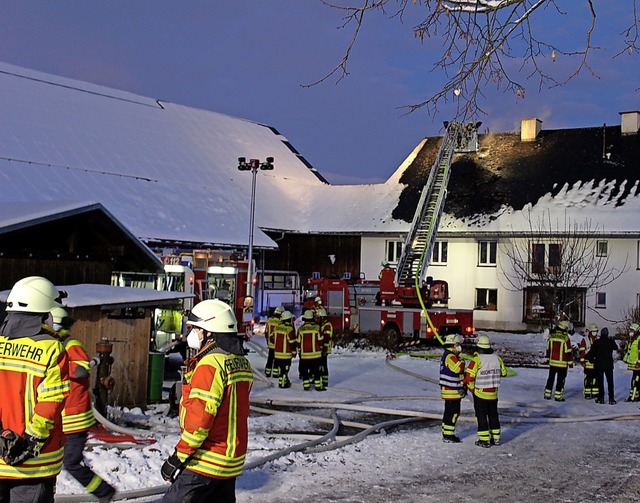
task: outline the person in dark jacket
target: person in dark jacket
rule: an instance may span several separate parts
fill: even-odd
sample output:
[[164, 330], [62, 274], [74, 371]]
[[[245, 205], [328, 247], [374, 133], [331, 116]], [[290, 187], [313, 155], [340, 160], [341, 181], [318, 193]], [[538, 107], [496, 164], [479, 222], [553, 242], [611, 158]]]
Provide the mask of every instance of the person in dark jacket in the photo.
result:
[[596, 373], [596, 383], [598, 391], [598, 395], [595, 401], [597, 403], [604, 404], [604, 376], [606, 375], [608, 388], [609, 404], [613, 405], [617, 403], [614, 397], [614, 386], [613, 373], [614, 365], [613, 352], [619, 350], [615, 340], [609, 337], [609, 332], [607, 327], [603, 327], [601, 331], [600, 336], [593, 344], [585, 357], [594, 363], [594, 369]]

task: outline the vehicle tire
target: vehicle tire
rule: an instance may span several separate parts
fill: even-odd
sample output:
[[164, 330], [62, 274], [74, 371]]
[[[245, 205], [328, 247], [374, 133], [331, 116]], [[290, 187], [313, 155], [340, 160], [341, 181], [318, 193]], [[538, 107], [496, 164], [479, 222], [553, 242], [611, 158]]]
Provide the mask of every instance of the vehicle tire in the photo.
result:
[[385, 326], [383, 330], [383, 334], [385, 349], [395, 350], [402, 341], [402, 337], [398, 327], [392, 324], [390, 324]]

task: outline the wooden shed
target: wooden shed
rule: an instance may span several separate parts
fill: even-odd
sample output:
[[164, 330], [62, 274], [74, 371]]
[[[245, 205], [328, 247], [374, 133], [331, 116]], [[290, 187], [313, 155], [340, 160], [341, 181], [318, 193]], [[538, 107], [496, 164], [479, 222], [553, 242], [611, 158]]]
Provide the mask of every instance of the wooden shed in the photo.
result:
[[[71, 330], [72, 335], [84, 344], [90, 357], [97, 354], [97, 344], [111, 344], [113, 361], [111, 375], [116, 382], [108, 397], [108, 404], [130, 407], [138, 406], [145, 407], [148, 401], [148, 383], [150, 367], [150, 342], [153, 331], [152, 322], [155, 308], [178, 307], [181, 299], [193, 297], [185, 293], [113, 286], [97, 284], [82, 284], [56, 287], [68, 293], [65, 304], [70, 316], [76, 321]], [[95, 385], [95, 371], [93, 373], [92, 390]]]

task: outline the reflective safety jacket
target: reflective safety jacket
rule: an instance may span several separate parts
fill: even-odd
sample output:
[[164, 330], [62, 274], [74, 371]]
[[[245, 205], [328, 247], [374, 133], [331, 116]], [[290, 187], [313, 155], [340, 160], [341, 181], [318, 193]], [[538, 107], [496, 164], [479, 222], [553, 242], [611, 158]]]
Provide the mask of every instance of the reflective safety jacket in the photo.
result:
[[639, 354], [639, 346], [640, 336], [636, 335], [630, 342], [625, 353], [623, 360], [627, 365], [628, 370], [640, 370]]
[[287, 360], [292, 358], [296, 353], [296, 349], [297, 337], [293, 326], [288, 323], [282, 323], [276, 328], [275, 333], [274, 358]]
[[557, 330], [551, 333], [547, 341], [546, 350], [546, 357], [548, 358], [550, 366], [559, 367], [565, 367], [572, 366], [573, 362], [573, 355], [570, 338], [567, 333]]
[[324, 340], [319, 326], [314, 322], [305, 322], [298, 331], [297, 338], [297, 343], [300, 359], [308, 360], [321, 358], [324, 345]]
[[65, 439], [62, 429], [62, 411], [69, 391], [68, 357], [61, 342], [50, 333], [42, 333], [29, 337], [8, 337], [0, 334], [0, 420], [3, 428], [11, 430], [21, 436], [25, 434], [46, 439], [39, 455], [17, 466], [9, 466], [0, 459], [0, 479], [19, 479], [48, 478], [57, 476], [61, 469]]
[[465, 396], [464, 387], [464, 379], [465, 365], [464, 360], [448, 349], [445, 349], [440, 362], [440, 378], [439, 382], [441, 389], [441, 398], [448, 400], [457, 400], [461, 399]]
[[77, 433], [90, 429], [96, 422], [92, 409], [90, 393], [90, 359], [84, 347], [80, 341], [67, 337], [62, 340], [64, 346], [67, 352], [69, 359], [70, 392], [65, 404], [65, 407], [62, 413], [63, 421], [63, 430], [65, 434]]
[[280, 318], [277, 316], [273, 316], [268, 318], [265, 328], [265, 336], [268, 348], [273, 350], [275, 342], [275, 330], [280, 323]]
[[586, 370], [590, 370], [594, 368], [594, 364], [587, 359], [586, 360], [586, 355], [589, 351], [594, 342], [598, 338], [590, 333], [587, 333], [582, 339], [579, 344], [579, 359], [580, 363]]
[[180, 405], [180, 420], [181, 436], [176, 448], [178, 457], [188, 469], [208, 477], [224, 479], [240, 476], [245, 461], [248, 441], [247, 419], [249, 415], [249, 396], [253, 381], [251, 365], [245, 356], [228, 353], [210, 344], [194, 357], [197, 362], [194, 368], [185, 373], [182, 389], [182, 397]]
[[333, 325], [326, 319], [321, 325], [321, 332], [323, 337], [323, 341], [325, 354], [329, 354], [332, 353], [333, 329]]
[[504, 365], [502, 358], [494, 353], [487, 354], [476, 352], [469, 364], [465, 372], [465, 381], [469, 389], [476, 397], [487, 400], [496, 400], [498, 397], [498, 389], [500, 385], [501, 378], [507, 376], [507, 371]]

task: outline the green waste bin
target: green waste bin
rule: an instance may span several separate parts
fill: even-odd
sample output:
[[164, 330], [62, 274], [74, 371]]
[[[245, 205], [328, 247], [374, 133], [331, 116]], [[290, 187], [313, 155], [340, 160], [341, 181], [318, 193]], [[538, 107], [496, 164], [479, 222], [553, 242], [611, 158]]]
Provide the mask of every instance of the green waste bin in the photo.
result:
[[165, 354], [158, 352], [149, 352], [148, 394], [148, 402], [157, 402], [162, 400], [163, 382], [164, 374]]

